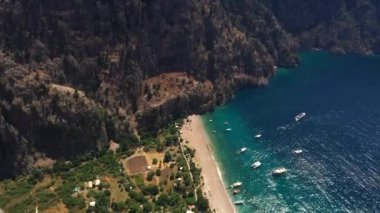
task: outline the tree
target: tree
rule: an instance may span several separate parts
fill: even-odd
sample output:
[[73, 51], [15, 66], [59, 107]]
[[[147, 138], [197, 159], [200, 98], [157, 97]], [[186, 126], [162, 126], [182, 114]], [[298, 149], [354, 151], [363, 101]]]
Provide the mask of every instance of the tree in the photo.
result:
[[153, 158], [152, 163], [154, 165], [156, 165], [158, 162], [159, 161], [155, 158]]
[[159, 177], [161, 174], [161, 170], [159, 169], [157, 169], [155, 174], [157, 174], [155, 175]]
[[113, 211], [117, 212], [121, 212], [125, 210], [127, 206], [126, 206], [125, 202], [112, 202], [111, 207]]
[[40, 181], [44, 178], [44, 175], [42, 171], [40, 170], [36, 170], [38, 169], [34, 170], [33, 170], [31, 175], [28, 179], [28, 182], [34, 184], [35, 184]]
[[140, 206], [136, 201], [132, 201], [129, 205], [129, 212], [131, 213], [135, 213], [140, 212], [141, 208], [140, 210]]
[[104, 192], [98, 192], [100, 193], [96, 193], [94, 197], [96, 201], [96, 206], [97, 212], [108, 212], [109, 205], [110, 203], [110, 197]]
[[152, 195], [154, 196], [158, 194], [159, 192], [158, 186], [156, 185], [150, 184], [142, 189], [142, 193], [145, 195]]
[[164, 162], [166, 163], [171, 161], [172, 160], [172, 156], [170, 152], [167, 151], [165, 154], [164, 158]]
[[179, 193], [173, 192], [170, 194], [169, 201], [169, 205], [174, 206], [179, 202], [180, 202], [181, 196]]
[[153, 204], [149, 202], [145, 202], [143, 205], [143, 211], [144, 213], [153, 212]]
[[65, 161], [58, 160], [60, 161], [56, 161], [53, 166], [53, 171], [57, 173], [62, 172], [69, 171], [70, 169], [70, 165], [64, 162]]
[[198, 199], [196, 204], [199, 211], [206, 211], [209, 207], [209, 203], [207, 199], [205, 198], [204, 197], [201, 190], [199, 189], [198, 188], [197, 193]]
[[153, 171], [149, 171], [147, 175], [147, 179], [148, 181], [152, 181], [154, 176], [154, 175]]
[[197, 202], [196, 206], [197, 205], [198, 210], [202, 212], [202, 211], [206, 211], [209, 207], [209, 205], [208, 200], [203, 197], [204, 196], [202, 196], [198, 198]]
[[165, 193], [161, 193], [163, 194], [160, 194], [156, 202], [157, 205], [165, 207], [166, 206], [169, 204], [169, 196]]

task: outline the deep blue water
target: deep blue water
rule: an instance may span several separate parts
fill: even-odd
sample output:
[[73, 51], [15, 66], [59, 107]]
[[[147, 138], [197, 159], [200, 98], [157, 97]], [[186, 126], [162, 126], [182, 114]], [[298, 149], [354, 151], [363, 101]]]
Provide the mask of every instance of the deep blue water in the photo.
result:
[[[236, 181], [243, 181], [242, 194], [231, 196], [233, 200], [244, 200], [245, 204], [237, 209], [241, 212], [380, 212], [380, 57], [364, 57], [352, 55], [338, 56], [322, 52], [300, 53], [301, 65], [292, 69], [280, 69], [267, 87], [260, 89], [250, 89], [239, 92], [234, 100], [223, 106], [218, 108], [212, 113], [203, 116], [203, 120], [213, 141], [213, 147], [222, 171], [225, 184], [229, 185]], [[271, 172], [274, 168], [283, 166], [289, 170], [287, 174], [277, 178], [272, 177]], [[295, 122], [294, 116], [302, 111], [308, 114], [299, 122]], [[253, 171], [249, 165], [258, 160], [263, 164], [259, 169]], [[245, 145], [249, 151], [239, 155], [235, 152]], [[296, 155], [291, 152], [295, 149], [302, 149], [303, 153]], [[253, 138], [256, 133], [261, 133], [263, 138], [257, 139]], [[225, 128], [232, 128], [232, 132], [226, 132]], [[210, 133], [215, 129], [217, 133]]]

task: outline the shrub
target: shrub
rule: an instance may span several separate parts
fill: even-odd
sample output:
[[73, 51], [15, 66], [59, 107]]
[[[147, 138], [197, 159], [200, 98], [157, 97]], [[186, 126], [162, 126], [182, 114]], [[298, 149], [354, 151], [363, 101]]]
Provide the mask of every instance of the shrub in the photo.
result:
[[137, 202], [141, 204], [145, 202], [146, 200], [143, 194], [139, 192], [133, 191], [129, 191], [129, 193], [128, 194], [130, 198]]
[[127, 207], [125, 202], [112, 202], [111, 207], [113, 211], [117, 212], [121, 212], [125, 210], [126, 208]]
[[189, 197], [187, 198], [186, 199], [186, 203], [189, 205], [195, 205], [197, 203], [194, 197]]
[[153, 212], [153, 204], [149, 202], [145, 202], [143, 205], [143, 211], [144, 213], [147, 212], [145, 213], [152, 212]]
[[155, 173], [157, 177], [158, 175], [158, 178], [161, 174], [161, 170], [159, 169], [157, 169]]
[[152, 181], [154, 176], [154, 175], [153, 171], [149, 171], [147, 175], [147, 179], [148, 181]]
[[166, 152], [164, 158], [164, 162], [166, 163], [171, 161], [172, 160], [172, 156], [170, 152]]
[[129, 205], [129, 212], [131, 213], [135, 213], [140, 212], [141, 208], [140, 210], [140, 206], [136, 201], [132, 201]]
[[152, 164], [155, 165], [159, 162], [158, 161], [155, 157], [152, 161]]
[[209, 204], [207, 199], [205, 199], [202, 195], [200, 198], [199, 196], [196, 204], [198, 209], [198, 210], [202, 212], [202, 211], [206, 211], [209, 207]]
[[169, 196], [165, 193], [161, 193], [163, 194], [160, 194], [156, 202], [157, 205], [165, 207], [166, 206], [169, 204]]
[[159, 193], [159, 189], [157, 185], [149, 184], [149, 185], [145, 187], [142, 189], [142, 193], [145, 195], [152, 195], [154, 196], [158, 194]]

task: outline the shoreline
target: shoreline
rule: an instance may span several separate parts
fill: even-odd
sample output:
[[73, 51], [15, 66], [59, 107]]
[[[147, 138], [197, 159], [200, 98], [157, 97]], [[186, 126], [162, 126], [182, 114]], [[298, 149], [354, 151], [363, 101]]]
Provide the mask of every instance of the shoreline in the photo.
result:
[[[227, 213], [236, 212], [235, 207], [229, 195], [228, 194], [227, 189], [223, 182], [220, 169], [219, 168], [212, 149], [211, 146], [211, 141], [208, 134], [205, 129], [203, 122], [199, 115], [193, 115], [186, 118], [183, 125], [181, 129], [181, 136], [184, 141], [188, 141], [187, 145], [191, 148], [196, 150], [195, 157], [197, 166], [199, 166], [202, 170], [201, 172], [204, 184], [202, 187], [204, 193], [209, 201], [210, 209], [218, 213]], [[190, 122], [186, 122], [189, 118]]]

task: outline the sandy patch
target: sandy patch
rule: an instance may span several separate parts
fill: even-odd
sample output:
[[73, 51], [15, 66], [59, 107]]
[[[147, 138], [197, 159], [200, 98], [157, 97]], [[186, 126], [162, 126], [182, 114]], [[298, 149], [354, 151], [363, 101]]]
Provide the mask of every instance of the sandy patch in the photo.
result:
[[116, 151], [120, 146], [120, 145], [112, 140], [110, 140], [110, 143], [109, 150], [112, 150], [113, 152], [117, 152]]
[[202, 174], [204, 182], [203, 190], [207, 195], [208, 200], [209, 198], [211, 209], [216, 211], [218, 213], [227, 213], [236, 212], [233, 204], [230, 198], [227, 193], [226, 188], [223, 183], [219, 174], [217, 163], [214, 158], [210, 144], [211, 144], [210, 140], [204, 128], [201, 118], [198, 116], [191, 116], [187, 118], [191, 121], [185, 123], [182, 128], [182, 137], [185, 141], [189, 141], [188, 146], [196, 150], [196, 158], [199, 163], [202, 170]]
[[[151, 151], [146, 153], [145, 154], [145, 155], [147, 159], [149, 165], [156, 169], [157, 167], [158, 169], [158, 167], [160, 160], [163, 165], [164, 152], [161, 152]], [[153, 162], [152, 164], [154, 158], [158, 160], [157, 164], [155, 165], [153, 165]]]
[[49, 168], [53, 166], [55, 162], [56, 161], [50, 158], [44, 157], [46, 158], [38, 158], [35, 162], [33, 166], [33, 167], [38, 168]]
[[172, 170], [169, 168], [165, 168], [161, 170], [161, 178], [162, 182], [164, 180], [169, 180], [171, 173], [172, 175]]
[[62, 202], [58, 203], [58, 204], [47, 209], [42, 212], [44, 213], [67, 213], [69, 212], [65, 205]]
[[[74, 95], [75, 91], [75, 88], [67, 86], [55, 84], [51, 84], [50, 83], [49, 88], [51, 91], [55, 91], [61, 93], [67, 93], [71, 95]], [[79, 97], [84, 97], [85, 95], [86, 94], [82, 91], [78, 90], [77, 91]]]

